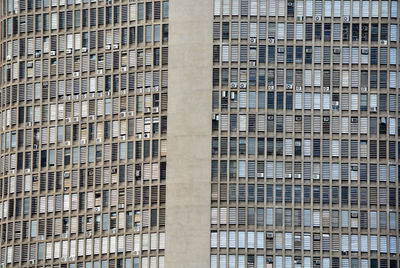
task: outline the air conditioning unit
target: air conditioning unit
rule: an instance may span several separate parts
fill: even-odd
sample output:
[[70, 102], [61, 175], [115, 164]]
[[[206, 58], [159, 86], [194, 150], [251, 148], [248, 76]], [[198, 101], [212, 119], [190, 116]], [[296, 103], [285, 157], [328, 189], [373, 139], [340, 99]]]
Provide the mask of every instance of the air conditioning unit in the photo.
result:
[[142, 134], [136, 134], [136, 139], [141, 139], [142, 138]]
[[387, 43], [387, 40], [380, 40], [380, 45], [387, 45], [388, 41]]
[[154, 86], [153, 88], [153, 92], [159, 92], [159, 86]]
[[95, 116], [93, 115], [89, 115], [89, 120], [93, 120], [91, 121], [95, 120]]
[[103, 74], [103, 70], [102, 69], [98, 69], [97, 72], [98, 76], [99, 75]]
[[255, 37], [250, 37], [249, 39], [250, 43], [254, 44], [257, 43], [257, 38]]
[[9, 55], [8, 54], [6, 58], [8, 59], [6, 60], [11, 60], [11, 56]]
[[80, 72], [79, 74], [79, 72], [74, 72], [73, 75], [75, 77], [79, 77]]
[[222, 98], [227, 98], [228, 96], [228, 92], [226, 91], [222, 91], [221, 94]]
[[350, 21], [350, 16], [344, 16], [343, 19], [343, 21], [347, 22]]
[[74, 122], [79, 122], [79, 117], [77, 116], [75, 117], [74, 118]]
[[291, 90], [293, 89], [293, 85], [291, 84], [287, 84], [286, 87], [286, 89]]
[[312, 53], [312, 48], [306, 48], [305, 51], [307, 53]]
[[98, 213], [100, 212], [101, 208], [99, 207], [95, 207], [95, 212]]
[[369, 49], [368, 48], [365, 48], [361, 49], [361, 54], [366, 55], [370, 54], [369, 53]]
[[114, 44], [113, 47], [114, 49], [118, 49], [119, 48], [119, 44]]
[[121, 135], [120, 138], [121, 141], [125, 141], [126, 140], [126, 136], [125, 135]]
[[67, 101], [70, 101], [71, 100], [71, 96], [69, 95], [67, 95], [66, 98]]
[[87, 98], [87, 94], [82, 94], [81, 97], [82, 99], [86, 99]]
[[27, 64], [27, 68], [32, 68], [33, 66], [33, 62], [28, 62]]
[[140, 254], [139, 251], [133, 251], [133, 255], [139, 255]]
[[128, 71], [127, 70], [127, 68], [128, 67], [125, 66], [121, 67], [121, 71], [124, 72]]
[[354, 117], [351, 118], [351, 123], [358, 123], [358, 118]]
[[10, 172], [10, 174], [15, 174], [15, 169], [11, 169]]
[[267, 238], [271, 239], [272, 237], [273, 239], [274, 235], [272, 232], [267, 232], [266, 237]]
[[121, 117], [126, 117], [126, 112], [122, 112], [120, 113]]
[[297, 16], [297, 21], [303, 21], [303, 16]]
[[91, 98], [95, 98], [95, 93], [89, 93], [89, 95]]
[[348, 256], [346, 255], [348, 255], [348, 251], [342, 251], [342, 255]]
[[98, 94], [98, 97], [101, 97], [99, 98], [103, 97], [103, 92], [98, 92], [97, 96]]
[[67, 262], [67, 257], [62, 257], [61, 260], [63, 263]]
[[137, 88], [136, 92], [137, 90], [137, 94], [138, 92], [139, 94], [143, 93], [143, 89], [141, 88]]
[[38, 145], [37, 144], [33, 144], [33, 148], [36, 149], [38, 149]]
[[314, 263], [316, 265], [320, 265], [320, 260], [315, 260]]
[[44, 239], [44, 235], [39, 235], [38, 238], [39, 241], [43, 241]]
[[82, 53], [85, 53], [89, 50], [85, 47], [84, 47], [81, 49]]
[[145, 107], [145, 113], [150, 113], [151, 112], [151, 108], [149, 107]]
[[301, 174], [295, 174], [294, 178], [297, 179], [301, 179]]
[[144, 134], [144, 138], [150, 138], [150, 134], [146, 133]]
[[67, 48], [69, 49], [66, 49], [66, 54], [71, 54], [72, 53], [72, 49], [71, 48]]
[[75, 95], [73, 96], [75, 100], [79, 100], [79, 95]]
[[241, 84], [240, 82], [240, 88], [242, 89], [246, 89], [247, 87], [247, 83], [246, 82], [242, 82]]
[[370, 107], [370, 112], [372, 112], [376, 113], [377, 111], [377, 107]]
[[120, 95], [126, 95], [126, 90], [121, 90], [120, 93]]
[[124, 208], [124, 204], [119, 204], [118, 207], [119, 209], [123, 209]]
[[68, 233], [63, 233], [62, 236], [63, 237], [61, 238], [68, 239]]
[[330, 87], [328, 86], [322, 88], [324, 89], [322, 90], [326, 91], [330, 91]]
[[116, 234], [116, 229], [114, 228], [110, 230], [110, 234], [113, 234], [111, 235]]
[[275, 43], [275, 39], [273, 38], [269, 38], [268, 41], [268, 43], [272, 44]]
[[326, 122], [330, 122], [330, 118], [328, 117], [323, 117], [323, 121]]
[[71, 144], [71, 142], [70, 141], [66, 141], [65, 144], [65, 146], [70, 146]]
[[25, 169], [24, 173], [25, 172], [26, 173], [30, 173], [31, 170], [29, 169]]
[[278, 47], [277, 52], [280, 53], [284, 53], [285, 51], [285, 50], [283, 46], [279, 46], [281, 47]]
[[117, 168], [116, 167], [112, 167], [111, 170], [111, 174], [116, 174], [117, 172]]
[[128, 116], [134, 116], [134, 112], [133, 111], [129, 111], [131, 112], [128, 112]]
[[318, 174], [313, 174], [313, 179], [320, 179], [320, 175]]
[[81, 139], [81, 145], [86, 145], [86, 139]]
[[358, 218], [358, 212], [351, 212], [351, 218]]
[[285, 174], [285, 178], [289, 178], [288, 179], [292, 178], [292, 174], [288, 173], [289, 174]]
[[153, 107], [153, 113], [159, 113], [159, 107]]
[[145, 93], [150, 93], [151, 89], [150, 87], [145, 87]]
[[358, 166], [351, 166], [351, 171], [358, 171]]
[[106, 50], [110, 50], [111, 49], [111, 45], [106, 45], [105, 48]]
[[322, 17], [320, 16], [316, 16], [315, 19], [315, 21], [321, 21], [322, 19]]
[[296, 90], [301, 91], [302, 90], [302, 86], [296, 86]]
[[27, 126], [30, 127], [32, 126], [32, 122], [27, 122]]
[[368, 87], [361, 87], [361, 91], [363, 92], [367, 92], [368, 91]]
[[56, 55], [56, 51], [50, 51], [50, 56], [55, 56]]
[[35, 264], [35, 259], [30, 259], [29, 263], [32, 265]]
[[64, 172], [64, 178], [69, 178], [70, 176], [70, 172], [66, 171], [68, 172]]
[[273, 258], [271, 257], [267, 257], [266, 259], [266, 263], [269, 264], [273, 264]]
[[41, 52], [39, 51], [35, 53], [35, 57], [37, 58], [41, 57]]
[[334, 48], [333, 51], [334, 54], [340, 54], [341, 51], [340, 48]]
[[264, 173], [257, 173], [257, 177], [260, 178], [264, 178]]
[[238, 86], [236, 82], [232, 82], [230, 85], [231, 90], [232, 89], [236, 89]]
[[231, 100], [234, 100], [235, 99], [236, 93], [235, 92], [231, 92], [230, 97], [231, 95]]
[[107, 97], [111, 95], [111, 92], [109, 91], [107, 91], [103, 94]]
[[75, 257], [71, 256], [70, 258], [69, 256], [69, 261], [71, 262], [75, 262]]

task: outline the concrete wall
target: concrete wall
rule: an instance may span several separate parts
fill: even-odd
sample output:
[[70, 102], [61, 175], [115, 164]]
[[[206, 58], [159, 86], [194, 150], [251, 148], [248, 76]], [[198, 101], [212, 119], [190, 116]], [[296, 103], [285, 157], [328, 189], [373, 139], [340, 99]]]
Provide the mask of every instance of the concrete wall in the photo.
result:
[[210, 226], [209, 221], [210, 215], [211, 140], [212, 60], [212, 38], [213, 0], [172, 0], [170, 4], [169, 74], [168, 97], [168, 129], [166, 224], [166, 268], [204, 268], [210, 266]]

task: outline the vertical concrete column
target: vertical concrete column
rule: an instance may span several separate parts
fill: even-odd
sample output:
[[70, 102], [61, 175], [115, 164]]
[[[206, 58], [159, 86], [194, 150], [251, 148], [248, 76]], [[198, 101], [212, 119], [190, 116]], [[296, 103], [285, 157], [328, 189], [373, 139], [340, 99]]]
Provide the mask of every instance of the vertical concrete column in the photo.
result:
[[166, 268], [205, 268], [210, 266], [210, 195], [211, 153], [212, 71], [212, 38], [213, 0], [172, 0], [170, 4], [169, 63], [168, 108], [167, 186], [166, 217]]

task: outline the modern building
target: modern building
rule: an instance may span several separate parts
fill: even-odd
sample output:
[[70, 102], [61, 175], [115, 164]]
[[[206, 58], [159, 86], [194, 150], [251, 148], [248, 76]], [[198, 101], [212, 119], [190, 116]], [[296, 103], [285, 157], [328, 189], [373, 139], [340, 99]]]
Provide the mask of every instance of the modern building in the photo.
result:
[[0, 4], [0, 258], [0, 267], [141, 268], [400, 268], [400, 140], [400, 2], [392, 0], [129, 0], [35, 0], [3, 0]]

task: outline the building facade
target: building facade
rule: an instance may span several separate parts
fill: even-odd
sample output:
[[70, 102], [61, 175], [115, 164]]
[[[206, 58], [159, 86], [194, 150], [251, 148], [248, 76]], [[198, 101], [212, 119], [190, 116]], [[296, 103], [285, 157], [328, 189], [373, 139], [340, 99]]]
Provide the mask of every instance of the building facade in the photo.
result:
[[252, 1], [215, 1], [213, 28], [213, 108], [211, 226], [211, 267], [327, 267], [399, 267], [399, 216], [398, 203], [399, 159], [398, 127], [399, 97], [399, 1], [296, 1], [266, 0]]
[[0, 4], [0, 125], [0, 267], [126, 268], [161, 268], [165, 267], [258, 268], [387, 268], [400, 267], [400, 166], [399, 162], [400, 146], [400, 2], [392, 0], [172, 0], [66, 0], [3, 0]]
[[1, 43], [2, 51], [1, 94], [2, 98], [3, 136], [1, 179], [1, 264], [6, 266], [67, 267], [138, 267], [164, 267], [165, 231], [167, 98], [168, 90], [168, 1], [101, 1], [29, 1], [3, 1], [1, 10], [2, 24]]

